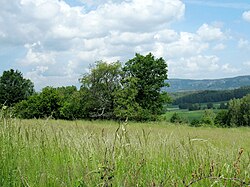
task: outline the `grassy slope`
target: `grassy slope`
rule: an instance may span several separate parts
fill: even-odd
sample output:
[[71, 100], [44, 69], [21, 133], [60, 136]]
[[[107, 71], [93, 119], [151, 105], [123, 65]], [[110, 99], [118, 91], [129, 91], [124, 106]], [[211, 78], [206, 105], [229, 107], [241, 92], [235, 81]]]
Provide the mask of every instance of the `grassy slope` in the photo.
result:
[[[111, 186], [157, 186], [182, 186], [183, 182], [187, 185], [193, 181], [193, 186], [209, 186], [213, 184], [232, 186], [243, 182], [250, 183], [250, 139], [250, 128], [229, 129], [209, 128], [193, 128], [185, 126], [177, 126], [161, 123], [149, 123], [145, 124], [131, 123], [125, 126], [113, 122], [83, 121], [69, 122], [65, 121], [43, 120], [1, 120], [0, 125], [0, 186]], [[243, 155], [238, 153], [240, 147], [244, 149]], [[205, 179], [208, 175], [211, 179]]]

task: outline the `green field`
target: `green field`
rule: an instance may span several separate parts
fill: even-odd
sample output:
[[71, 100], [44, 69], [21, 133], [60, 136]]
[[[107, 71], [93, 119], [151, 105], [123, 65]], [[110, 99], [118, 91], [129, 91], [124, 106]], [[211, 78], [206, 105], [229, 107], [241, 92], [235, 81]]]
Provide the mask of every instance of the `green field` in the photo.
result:
[[215, 128], [193, 128], [183, 125], [172, 125], [168, 123], [124, 123], [120, 124], [110, 121], [77, 121], [33, 120], [1, 119], [0, 124], [0, 187], [19, 186], [135, 186], [247, 186], [250, 182], [250, 128], [233, 128], [229, 129]]
[[[174, 111], [170, 111], [166, 112], [163, 116], [162, 114], [162, 118], [168, 122], [170, 122], [170, 120], [174, 113], [178, 113], [183, 119], [189, 122], [190, 122], [195, 119], [200, 120], [201, 120], [201, 119], [204, 114], [204, 110], [191, 111], [185, 110], [172, 110]], [[219, 110], [214, 110], [212, 111], [216, 114]]]

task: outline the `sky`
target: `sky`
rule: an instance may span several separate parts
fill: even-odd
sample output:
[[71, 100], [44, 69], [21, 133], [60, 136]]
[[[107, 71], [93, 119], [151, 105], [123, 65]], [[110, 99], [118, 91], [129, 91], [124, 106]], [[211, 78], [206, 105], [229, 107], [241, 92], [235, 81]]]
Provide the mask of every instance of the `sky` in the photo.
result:
[[124, 63], [135, 56], [135, 52], [145, 55], [151, 52], [156, 58], [163, 57], [168, 65], [168, 78], [208, 79], [223, 78], [250, 74], [250, 0], [244, 0], [123, 0], [0, 0], [0, 76], [4, 70], [17, 69], [22, 72], [24, 77], [30, 79], [34, 82], [36, 90], [40, 90], [46, 86], [57, 86], [79, 85], [79, 78], [88, 71], [90, 64], [102, 60], [108, 62], [120, 61]]

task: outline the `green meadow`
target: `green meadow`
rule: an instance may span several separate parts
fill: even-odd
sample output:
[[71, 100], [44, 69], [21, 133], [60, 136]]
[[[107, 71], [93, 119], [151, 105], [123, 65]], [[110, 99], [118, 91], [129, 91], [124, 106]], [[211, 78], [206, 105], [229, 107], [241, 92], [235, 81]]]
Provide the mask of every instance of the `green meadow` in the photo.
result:
[[[187, 121], [191, 122], [192, 120], [197, 119], [195, 120], [200, 120], [204, 114], [204, 110], [189, 111], [187, 110], [172, 110], [174, 111], [169, 111], [167, 112], [163, 115], [162, 116], [166, 121], [170, 122], [170, 120], [174, 113], [176, 113], [180, 115], [181, 117]], [[216, 112], [216, 110], [212, 110], [215, 112]]]
[[130, 122], [96, 121], [66, 121], [49, 119], [45, 120], [0, 119], [0, 187], [19, 186], [73, 186], [77, 187], [90, 186], [210, 186], [250, 186], [250, 128], [211, 128], [207, 127], [193, 128], [186, 125], [175, 125], [165, 122], [135, 123]]

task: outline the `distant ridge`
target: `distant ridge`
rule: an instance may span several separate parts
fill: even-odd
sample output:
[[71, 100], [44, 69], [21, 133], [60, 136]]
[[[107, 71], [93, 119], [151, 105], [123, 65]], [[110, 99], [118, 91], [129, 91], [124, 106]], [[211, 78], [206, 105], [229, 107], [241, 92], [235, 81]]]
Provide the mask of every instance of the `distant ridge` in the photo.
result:
[[164, 88], [165, 91], [170, 92], [183, 92], [190, 91], [209, 90], [223, 90], [234, 89], [239, 88], [245, 86], [250, 86], [250, 75], [245, 75], [247, 76], [240, 76], [231, 78], [215, 79], [194, 80], [190, 79], [170, 79], [165, 82], [170, 83], [170, 87], [168, 87]]

